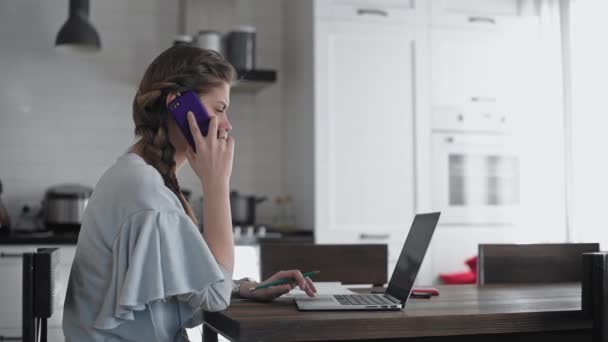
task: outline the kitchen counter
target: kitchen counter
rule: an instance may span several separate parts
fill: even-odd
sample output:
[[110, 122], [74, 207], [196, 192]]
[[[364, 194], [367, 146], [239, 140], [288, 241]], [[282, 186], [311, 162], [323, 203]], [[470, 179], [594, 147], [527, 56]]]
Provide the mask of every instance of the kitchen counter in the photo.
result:
[[312, 231], [302, 231], [300, 232], [296, 232], [287, 234], [283, 234], [279, 237], [266, 237], [258, 238], [258, 244], [267, 243], [314, 243], [314, 235]]
[[[55, 234], [51, 232], [41, 232], [39, 233], [2, 234], [0, 234], [0, 245], [75, 245], [77, 242], [78, 234]], [[308, 231], [296, 232], [288, 234], [273, 234], [267, 237], [260, 237], [253, 240], [236, 239], [235, 245], [257, 245], [261, 243], [314, 243], [313, 233]]]
[[0, 245], [64, 245], [74, 245], [77, 243], [78, 233], [66, 234], [55, 234], [48, 232], [42, 232], [40, 233], [31, 233], [9, 234], [0, 234]]

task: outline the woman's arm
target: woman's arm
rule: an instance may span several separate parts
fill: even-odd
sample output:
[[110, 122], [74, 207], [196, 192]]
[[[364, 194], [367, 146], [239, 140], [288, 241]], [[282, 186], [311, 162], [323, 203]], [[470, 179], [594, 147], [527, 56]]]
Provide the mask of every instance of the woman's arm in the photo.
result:
[[196, 309], [201, 308], [206, 311], [212, 311], [212, 312], [225, 310], [230, 303], [230, 301], [233, 283], [231, 279], [232, 273], [228, 272], [222, 268], [221, 268], [224, 275], [224, 281], [214, 284], [202, 291], [197, 293], [191, 293], [183, 295], [178, 295], [178, 299], [181, 301], [187, 302], [192, 309]]
[[228, 272], [232, 273], [234, 265], [234, 241], [232, 228], [229, 195], [229, 189], [218, 188], [204, 189], [205, 199], [203, 202], [203, 224], [205, 228], [203, 235], [212, 253], [219, 264], [225, 268]]
[[186, 152], [190, 165], [201, 181], [205, 198], [203, 206], [204, 226], [204, 231], [203, 235], [209, 247], [217, 262], [230, 273], [234, 271], [234, 240], [233, 236], [229, 196], [229, 181], [232, 170], [234, 147], [234, 141], [232, 137], [218, 138], [218, 130], [219, 122], [216, 116], [211, 118], [207, 136], [203, 137], [192, 113], [190, 111], [187, 116], [196, 146], [196, 153], [189, 145]]

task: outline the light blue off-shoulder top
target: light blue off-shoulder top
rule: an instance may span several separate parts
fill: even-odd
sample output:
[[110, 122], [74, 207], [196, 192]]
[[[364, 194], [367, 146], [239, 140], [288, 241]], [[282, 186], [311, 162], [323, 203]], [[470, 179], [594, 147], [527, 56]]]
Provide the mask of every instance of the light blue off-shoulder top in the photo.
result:
[[201, 324], [202, 310], [217, 311], [225, 309], [229, 304], [232, 285], [231, 274], [218, 265], [197, 227], [185, 213], [178, 198], [165, 185], [159, 173], [136, 154], [129, 153], [122, 156], [103, 175], [96, 186], [86, 208], [69, 279], [63, 314], [63, 328], [66, 341], [173, 341], [184, 332], [184, 328]]

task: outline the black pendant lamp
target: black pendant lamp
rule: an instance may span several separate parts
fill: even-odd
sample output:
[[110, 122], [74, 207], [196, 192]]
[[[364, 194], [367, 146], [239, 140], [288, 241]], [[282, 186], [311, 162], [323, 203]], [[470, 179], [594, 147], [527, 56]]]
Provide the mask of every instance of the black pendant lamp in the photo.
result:
[[55, 44], [58, 47], [64, 47], [69, 49], [87, 52], [95, 52], [101, 49], [100, 37], [95, 29], [89, 21], [89, 0], [70, 0], [69, 5], [69, 17], [58, 33]]

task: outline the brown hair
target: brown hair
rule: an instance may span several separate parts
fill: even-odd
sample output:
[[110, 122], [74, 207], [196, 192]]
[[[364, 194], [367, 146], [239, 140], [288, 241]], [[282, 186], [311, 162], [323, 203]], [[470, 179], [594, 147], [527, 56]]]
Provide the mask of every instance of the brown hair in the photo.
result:
[[171, 47], [159, 55], [148, 67], [143, 76], [133, 102], [133, 117], [135, 125], [135, 134], [141, 137], [142, 155], [143, 159], [160, 173], [166, 186], [178, 197], [185, 211], [196, 225], [197, 221], [192, 209], [181, 192], [175, 173], [176, 167], [174, 158], [175, 148], [169, 141], [168, 126], [170, 115], [166, 106], [166, 99], [168, 94], [193, 90], [203, 95], [224, 83], [232, 84], [236, 78], [236, 71], [220, 54], [214, 51], [201, 49], [193, 46], [180, 45]]

